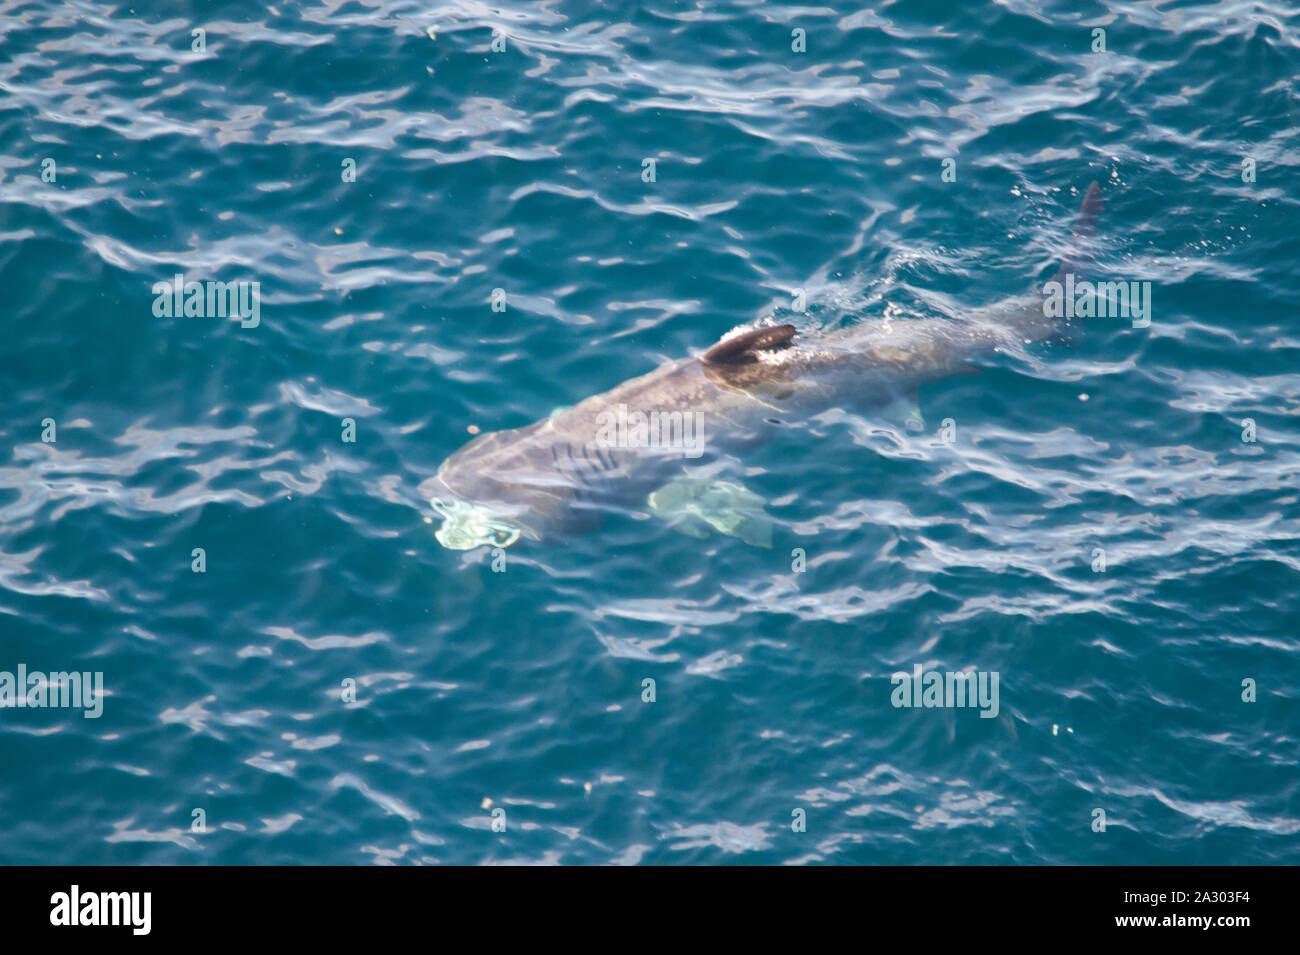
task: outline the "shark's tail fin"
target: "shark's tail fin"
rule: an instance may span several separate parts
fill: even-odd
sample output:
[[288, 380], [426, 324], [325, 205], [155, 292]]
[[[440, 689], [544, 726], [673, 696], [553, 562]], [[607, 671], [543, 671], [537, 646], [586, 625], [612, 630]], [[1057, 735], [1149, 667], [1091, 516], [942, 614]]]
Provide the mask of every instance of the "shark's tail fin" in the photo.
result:
[[1091, 263], [1092, 259], [1086, 248], [1089, 240], [1096, 232], [1098, 214], [1105, 209], [1098, 181], [1093, 181], [1087, 189], [1073, 228], [1069, 250], [1054, 277], [1054, 281], [1061, 282], [1068, 273], [1072, 273], [1079, 277], [1081, 272]]

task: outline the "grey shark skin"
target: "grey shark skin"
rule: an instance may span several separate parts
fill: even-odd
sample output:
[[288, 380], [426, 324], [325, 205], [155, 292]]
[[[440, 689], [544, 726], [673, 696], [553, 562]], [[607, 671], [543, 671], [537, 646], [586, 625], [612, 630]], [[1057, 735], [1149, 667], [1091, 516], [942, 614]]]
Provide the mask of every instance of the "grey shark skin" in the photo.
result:
[[[701, 356], [677, 360], [525, 427], [478, 436], [456, 452], [418, 490], [444, 519], [436, 539], [451, 550], [485, 545], [508, 546], [520, 538], [541, 541], [591, 524], [595, 511], [614, 506], [644, 505], [646, 494], [683, 469], [681, 448], [619, 447], [601, 439], [603, 425], [622, 406], [632, 411], [700, 415], [704, 442], [711, 455], [754, 440], [786, 419], [809, 416], [837, 406], [880, 407], [913, 392], [917, 385], [967, 371], [971, 360], [994, 351], [1063, 334], [1063, 322], [1044, 317], [1041, 295], [1031, 294], [983, 312], [977, 320], [919, 319], [857, 326], [807, 338], [790, 325], [762, 326], [731, 332]], [[1096, 182], [1088, 188], [1074, 232], [1077, 239], [1090, 235], [1102, 205]], [[1078, 260], [1062, 263], [1057, 278], [1083, 264]]]

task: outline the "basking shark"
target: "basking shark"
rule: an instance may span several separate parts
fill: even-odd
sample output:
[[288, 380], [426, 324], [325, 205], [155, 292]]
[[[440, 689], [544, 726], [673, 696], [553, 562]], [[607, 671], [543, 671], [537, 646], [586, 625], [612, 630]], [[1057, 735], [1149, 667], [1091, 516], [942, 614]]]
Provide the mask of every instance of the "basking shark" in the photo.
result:
[[[689, 476], [686, 469], [761, 440], [775, 427], [837, 407], [882, 408], [915, 399], [916, 386], [970, 370], [972, 361], [998, 350], [1019, 348], [1023, 343], [1069, 336], [1068, 321], [1046, 317], [1041, 294], [1031, 293], [996, 304], [967, 319], [921, 319], [856, 325], [814, 335], [786, 323], [734, 329], [701, 355], [676, 360], [525, 427], [481, 435], [450, 456], [418, 490], [444, 520], [434, 535], [445, 548], [463, 550], [485, 545], [507, 547], [520, 539], [544, 541], [589, 525], [604, 508], [649, 507], [684, 533], [702, 537], [712, 529], [770, 547], [770, 523], [764, 519], [761, 499], [735, 481]], [[1091, 235], [1102, 204], [1098, 184], [1089, 186], [1075, 225], [1073, 251], [1057, 272], [1057, 280], [1082, 269], [1081, 241]]]

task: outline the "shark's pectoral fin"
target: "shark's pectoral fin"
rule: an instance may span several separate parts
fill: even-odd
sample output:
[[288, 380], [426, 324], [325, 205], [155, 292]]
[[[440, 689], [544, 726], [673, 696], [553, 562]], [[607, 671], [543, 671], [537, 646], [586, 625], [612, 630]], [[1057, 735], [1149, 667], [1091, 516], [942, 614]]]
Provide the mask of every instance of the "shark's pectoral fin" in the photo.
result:
[[702, 538], [708, 536], [710, 529], [740, 539], [750, 545], [771, 548], [773, 522], [764, 510], [764, 499], [735, 481], [682, 477], [674, 480], [650, 495], [648, 502], [650, 509], [674, 529], [688, 536]]
[[755, 515], [748, 515], [729, 533], [747, 544], [766, 549], [771, 549], [773, 545], [773, 521], [763, 511]]
[[698, 515], [684, 513], [671, 518], [665, 517], [670, 527], [682, 535], [698, 539], [705, 539], [710, 536], [711, 531], [709, 525]]

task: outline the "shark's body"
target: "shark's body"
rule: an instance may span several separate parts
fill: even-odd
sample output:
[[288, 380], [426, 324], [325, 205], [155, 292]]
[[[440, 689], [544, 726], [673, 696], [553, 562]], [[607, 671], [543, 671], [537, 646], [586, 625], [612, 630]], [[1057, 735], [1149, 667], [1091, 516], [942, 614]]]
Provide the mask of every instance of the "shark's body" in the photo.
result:
[[[621, 412], [689, 416], [700, 424], [704, 451], [712, 453], [749, 443], [788, 420], [806, 417], [837, 406], [864, 408], [884, 406], [915, 392], [916, 386], [960, 372], [979, 356], [1060, 334], [1061, 324], [1043, 317], [1042, 296], [1030, 295], [984, 313], [978, 320], [920, 319], [848, 328], [807, 338], [790, 325], [760, 326], [731, 333], [702, 355], [677, 360], [528, 426], [480, 436], [448, 458], [419, 491], [445, 519], [437, 539], [452, 550], [485, 544], [508, 545], [520, 537], [541, 541], [585, 524], [594, 509], [638, 503], [684, 466], [682, 447], [621, 446], [610, 438], [609, 422]], [[1094, 183], [1085, 199], [1075, 235], [1089, 233], [1101, 202]]]

